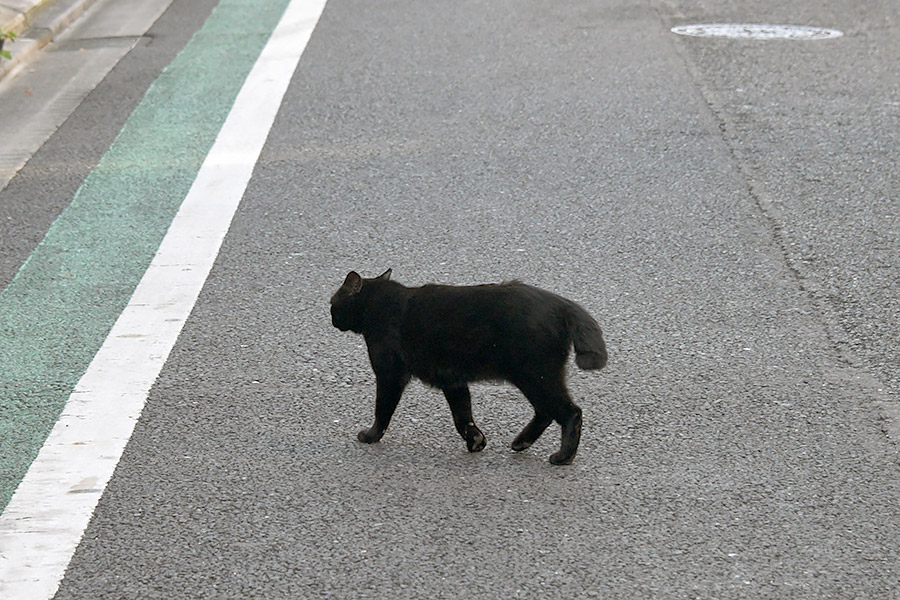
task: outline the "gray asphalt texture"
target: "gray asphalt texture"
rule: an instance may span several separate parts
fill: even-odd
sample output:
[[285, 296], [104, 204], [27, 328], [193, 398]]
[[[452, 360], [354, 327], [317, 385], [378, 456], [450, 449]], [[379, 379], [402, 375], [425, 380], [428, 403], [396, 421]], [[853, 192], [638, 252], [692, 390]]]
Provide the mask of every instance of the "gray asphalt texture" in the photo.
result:
[[[881, 0], [851, 13], [843, 2], [783, 3], [766, 0], [739, 14], [746, 19], [834, 26], [846, 34], [837, 44], [724, 44], [703, 40], [683, 44], [693, 72], [702, 82], [704, 98], [713, 109], [755, 201], [765, 210], [788, 264], [822, 313], [831, 330], [832, 342], [853, 366], [866, 365], [890, 401], [900, 402], [900, 359], [898, 353], [900, 302], [900, 169], [897, 165], [900, 140], [900, 42], [896, 35], [900, 21], [895, 5]], [[735, 1], [683, 2], [670, 15], [689, 22], [704, 15], [735, 14]]]
[[[892, 3], [795, 3], [677, 2], [425, 2], [394, 4], [330, 0], [303, 59], [209, 282], [160, 379], [56, 598], [896, 598], [900, 589], [900, 472], [897, 449], [878, 403], [897, 399], [896, 331], [896, 199], [898, 25]], [[571, 370], [570, 386], [586, 423], [579, 455], [571, 467], [553, 467], [545, 460], [558, 444], [557, 426], [522, 455], [507, 446], [529, 417], [529, 406], [512, 387], [482, 384], [473, 388], [474, 415], [489, 441], [482, 454], [468, 455], [439, 392], [411, 385], [382, 444], [361, 446], [354, 435], [372, 420], [374, 385], [362, 339], [331, 328], [326, 300], [351, 268], [372, 277], [390, 266], [402, 283], [476, 283], [518, 278], [577, 300], [600, 321], [609, 343], [610, 365], [600, 374]], [[679, 38], [667, 32], [675, 24], [724, 20], [815, 23], [845, 30], [839, 41], [767, 43]]]

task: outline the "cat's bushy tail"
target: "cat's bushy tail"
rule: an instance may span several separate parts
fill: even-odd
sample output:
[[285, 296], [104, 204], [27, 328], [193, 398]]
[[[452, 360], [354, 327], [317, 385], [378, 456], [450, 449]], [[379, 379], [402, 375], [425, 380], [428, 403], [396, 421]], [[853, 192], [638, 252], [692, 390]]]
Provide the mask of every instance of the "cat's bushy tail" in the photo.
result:
[[567, 324], [576, 354], [575, 359], [576, 365], [583, 370], [595, 370], [604, 368], [607, 364], [608, 356], [601, 329], [595, 319], [581, 307], [573, 302], [567, 304]]

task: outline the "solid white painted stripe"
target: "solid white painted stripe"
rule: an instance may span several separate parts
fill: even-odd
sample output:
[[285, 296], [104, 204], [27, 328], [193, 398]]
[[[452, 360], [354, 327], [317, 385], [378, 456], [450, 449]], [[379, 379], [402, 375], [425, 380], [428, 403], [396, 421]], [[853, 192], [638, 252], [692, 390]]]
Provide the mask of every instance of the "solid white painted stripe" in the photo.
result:
[[61, 416], [0, 519], [0, 598], [37, 600], [53, 596], [131, 434], [148, 395], [198, 297], [248, 183], [291, 78], [327, 0], [292, 0], [245, 82], [215, 142], [151, 264], [95, 358], [69, 398]]

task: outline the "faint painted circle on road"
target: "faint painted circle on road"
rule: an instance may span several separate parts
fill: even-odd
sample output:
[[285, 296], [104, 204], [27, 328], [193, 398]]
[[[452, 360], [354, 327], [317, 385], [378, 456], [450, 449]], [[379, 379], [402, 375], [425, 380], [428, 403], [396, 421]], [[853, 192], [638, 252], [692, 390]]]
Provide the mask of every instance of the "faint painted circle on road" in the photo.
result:
[[770, 40], [775, 39], [804, 40], [816, 40], [838, 38], [844, 34], [840, 31], [835, 29], [807, 26], [787, 25], [751, 24], [696, 24], [673, 27], [671, 31], [677, 34], [698, 37], [720, 37], [740, 39]]

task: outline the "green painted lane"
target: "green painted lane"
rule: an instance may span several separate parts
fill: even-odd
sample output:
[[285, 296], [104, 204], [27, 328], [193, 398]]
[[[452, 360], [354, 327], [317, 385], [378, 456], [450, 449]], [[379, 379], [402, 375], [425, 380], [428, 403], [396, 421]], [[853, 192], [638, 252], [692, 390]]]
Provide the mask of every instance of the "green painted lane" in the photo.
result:
[[67, 399], [125, 305], [150, 262], [229, 111], [239, 89], [287, 5], [289, 0], [221, 0], [209, 19], [148, 90], [111, 147], [79, 189], [68, 208], [55, 220], [44, 238], [0, 297], [0, 506], [4, 508], [59, 415]]

